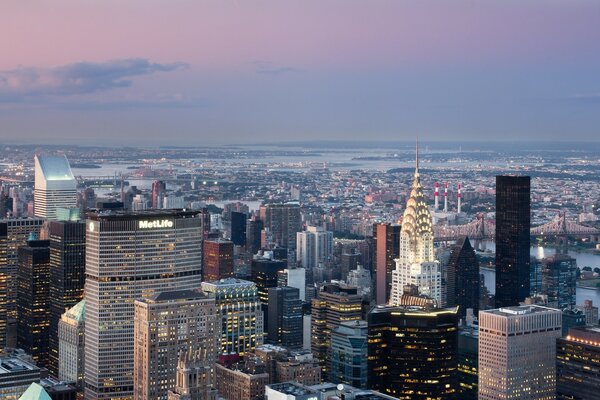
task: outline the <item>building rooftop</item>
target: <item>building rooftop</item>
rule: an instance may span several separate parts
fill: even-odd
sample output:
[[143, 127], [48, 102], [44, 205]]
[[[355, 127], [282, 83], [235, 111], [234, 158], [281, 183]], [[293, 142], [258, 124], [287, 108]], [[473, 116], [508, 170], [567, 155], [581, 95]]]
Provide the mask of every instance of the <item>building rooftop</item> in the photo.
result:
[[194, 217], [202, 212], [198, 210], [174, 209], [150, 209], [146, 210], [130, 211], [118, 209], [106, 209], [104, 210], [97, 210], [87, 213], [87, 218], [94, 220], [112, 220], [110, 219], [118, 220], [122, 220], [126, 219], [135, 220], [142, 218], [159, 217]]
[[148, 299], [139, 300], [139, 301], [151, 303], [170, 301], [179, 301], [190, 300], [203, 299], [208, 297], [204, 293], [198, 290], [179, 290], [177, 291], [166, 291], [157, 293], [152, 296]]
[[19, 398], [19, 400], [52, 400], [50, 396], [42, 386], [34, 382], [28, 388]]
[[3, 358], [0, 358], [0, 374], [7, 374], [26, 371], [39, 371], [38, 367], [32, 363], [26, 361], [16, 357], [7, 357]]
[[516, 306], [506, 307], [496, 309], [488, 310], [482, 312], [508, 317], [538, 313], [549, 312], [549, 311], [556, 312], [561, 312], [559, 310], [552, 308], [536, 305], [524, 305], [520, 306]]
[[284, 394], [298, 396], [314, 394], [319, 394], [316, 390], [304, 386], [298, 383], [294, 382], [284, 382], [286, 383], [281, 383], [268, 385], [271, 389]]
[[242, 285], [249, 286], [255, 285], [255, 283], [250, 281], [244, 280], [237, 278], [226, 278], [220, 280], [208, 282], [202, 282], [203, 287], [204, 286], [213, 286], [217, 287], [236, 286]]
[[86, 302], [85, 300], [82, 300], [79, 302], [74, 306], [65, 312], [65, 316], [78, 322], [80, 322], [85, 318]]
[[75, 179], [68, 160], [64, 155], [60, 156], [37, 155], [35, 157], [43, 175], [45, 180], [49, 181], [70, 180], [74, 181]]

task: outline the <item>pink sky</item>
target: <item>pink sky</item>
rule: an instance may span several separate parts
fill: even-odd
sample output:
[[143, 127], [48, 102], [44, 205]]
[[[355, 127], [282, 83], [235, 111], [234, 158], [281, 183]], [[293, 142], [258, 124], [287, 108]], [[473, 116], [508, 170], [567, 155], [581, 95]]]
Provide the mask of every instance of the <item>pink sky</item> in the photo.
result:
[[139, 135], [159, 143], [167, 131], [184, 141], [220, 140], [235, 141], [308, 138], [360, 138], [366, 134], [381, 139], [413, 137], [415, 131], [425, 132], [424, 139], [505, 137], [600, 138], [600, 78], [596, 72], [600, 66], [600, 0], [271, 0], [170, 0], [5, 0], [0, 3], [0, 139], [37, 141], [53, 137], [84, 142], [93, 138], [135, 139]]

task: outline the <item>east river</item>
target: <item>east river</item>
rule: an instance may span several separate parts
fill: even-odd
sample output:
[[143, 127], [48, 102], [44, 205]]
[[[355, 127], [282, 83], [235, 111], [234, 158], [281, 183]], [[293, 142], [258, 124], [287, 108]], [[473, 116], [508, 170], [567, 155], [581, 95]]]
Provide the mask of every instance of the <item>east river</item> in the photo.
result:
[[[577, 260], [577, 264], [579, 268], [587, 266], [592, 267], [590, 268], [600, 267], [600, 254], [586, 253], [583, 252], [569, 251], [568, 254]], [[600, 306], [600, 290], [582, 288], [578, 287], [576, 293], [576, 302], [578, 305], [583, 304], [585, 300], [589, 299], [592, 300], [595, 306]], [[485, 285], [492, 294], [495, 290], [495, 271], [481, 268], [481, 272], [485, 278]], [[539, 246], [531, 247], [531, 255], [539, 259], [555, 254], [555, 249]], [[486, 242], [485, 245], [488, 250], [495, 251], [495, 244], [492, 242]]]

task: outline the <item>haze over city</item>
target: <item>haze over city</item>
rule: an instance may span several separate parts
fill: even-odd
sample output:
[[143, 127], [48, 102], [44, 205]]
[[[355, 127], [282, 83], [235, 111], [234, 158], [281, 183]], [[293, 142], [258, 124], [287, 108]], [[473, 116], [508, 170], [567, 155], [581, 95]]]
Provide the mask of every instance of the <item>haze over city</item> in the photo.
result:
[[85, 2], [66, 0], [51, 3], [6, 1], [0, 6], [0, 49], [0, 141], [7, 143], [54, 143], [152, 145], [195, 145], [307, 140], [413, 140], [418, 134], [424, 140], [465, 141], [474, 140], [597, 141], [600, 121], [600, 54], [598, 47], [600, 3], [593, 1], [354, 1], [172, 1], [119, 1]]

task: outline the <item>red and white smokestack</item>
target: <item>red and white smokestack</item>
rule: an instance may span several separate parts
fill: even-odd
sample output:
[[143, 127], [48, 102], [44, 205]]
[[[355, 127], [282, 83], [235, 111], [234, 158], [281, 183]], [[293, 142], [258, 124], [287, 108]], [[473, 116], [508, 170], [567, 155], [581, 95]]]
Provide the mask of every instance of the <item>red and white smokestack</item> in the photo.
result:
[[444, 193], [444, 212], [448, 212], [448, 184], [449, 183], [445, 182], [444, 187], [445, 192]]
[[438, 210], [439, 202], [439, 186], [438, 182], [435, 182], [435, 189], [434, 202], [435, 200], [434, 206], [434, 210], [436, 211]]
[[457, 209], [459, 215], [461, 212], [461, 185], [462, 184], [458, 183], [458, 203]]

